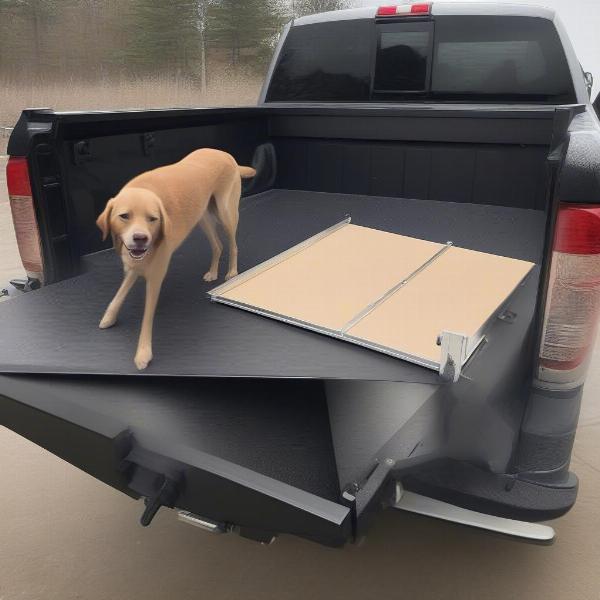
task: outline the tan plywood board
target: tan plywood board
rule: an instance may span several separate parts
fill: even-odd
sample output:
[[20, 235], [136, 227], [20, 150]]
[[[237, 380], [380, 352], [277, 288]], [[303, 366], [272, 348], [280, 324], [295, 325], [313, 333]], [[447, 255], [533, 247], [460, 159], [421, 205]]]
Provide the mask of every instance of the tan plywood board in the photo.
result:
[[457, 247], [451, 247], [398, 291], [347, 332], [351, 335], [384, 346], [397, 349], [408, 354], [436, 362], [440, 361], [440, 349], [436, 342], [437, 336], [444, 330], [464, 334], [472, 338], [519, 284], [534, 265], [528, 262], [469, 250]]
[[375, 301], [437, 253], [444, 245], [354, 225], [348, 224], [281, 262], [222, 293], [222, 298], [258, 308], [328, 329], [339, 330], [366, 306]]
[[442, 352], [436, 342], [442, 332], [447, 331], [466, 336], [471, 349], [478, 343], [483, 327], [521, 282], [535, 264], [528, 262], [431, 242], [349, 224], [342, 223], [211, 291], [213, 299], [335, 336], [435, 368], [439, 366]]

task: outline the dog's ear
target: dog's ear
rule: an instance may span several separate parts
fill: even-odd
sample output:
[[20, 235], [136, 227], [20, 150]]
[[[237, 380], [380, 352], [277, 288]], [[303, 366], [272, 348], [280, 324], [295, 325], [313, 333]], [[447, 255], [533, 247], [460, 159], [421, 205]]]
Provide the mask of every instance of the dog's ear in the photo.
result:
[[161, 239], [170, 239], [172, 232], [172, 224], [168, 214], [167, 213], [161, 200], [159, 198], [158, 205], [161, 217]]
[[107, 203], [103, 212], [99, 216], [96, 221], [97, 226], [98, 226], [102, 233], [102, 241], [105, 241], [108, 236], [110, 232], [110, 220], [114, 202], [112, 197]]

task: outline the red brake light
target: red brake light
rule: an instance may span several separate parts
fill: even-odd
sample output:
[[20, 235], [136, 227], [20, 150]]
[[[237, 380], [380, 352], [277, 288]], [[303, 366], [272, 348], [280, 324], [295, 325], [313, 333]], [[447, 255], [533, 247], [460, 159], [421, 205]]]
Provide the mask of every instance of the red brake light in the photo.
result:
[[19, 196], [32, 196], [31, 186], [30, 183], [27, 162], [25, 158], [17, 157], [11, 157], [8, 162], [6, 169], [8, 190], [10, 195]]
[[539, 381], [547, 385], [574, 386], [583, 382], [595, 340], [600, 306], [600, 205], [561, 204], [557, 218], [543, 328], [538, 374]]
[[600, 207], [592, 205], [573, 205], [562, 205], [559, 211], [553, 248], [556, 251], [571, 254], [600, 254]]
[[377, 10], [376, 17], [404, 16], [430, 14], [431, 10], [431, 3], [420, 3], [416, 4], [380, 6]]
[[43, 265], [39, 232], [33, 204], [33, 200], [28, 168], [26, 159], [22, 157], [11, 157], [8, 162], [6, 170], [9, 199], [18, 248], [23, 265], [28, 275], [41, 281], [43, 276]]
[[411, 7], [411, 14], [429, 14], [431, 9], [431, 4], [427, 3], [423, 3], [419, 4], [413, 4]]
[[377, 11], [377, 15], [378, 17], [385, 16], [395, 16], [397, 7], [395, 6], [380, 6]]

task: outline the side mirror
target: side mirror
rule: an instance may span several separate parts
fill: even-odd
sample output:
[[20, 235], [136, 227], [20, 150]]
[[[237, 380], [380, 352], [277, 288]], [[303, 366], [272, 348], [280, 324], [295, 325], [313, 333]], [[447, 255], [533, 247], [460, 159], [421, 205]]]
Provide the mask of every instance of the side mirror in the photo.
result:
[[593, 103], [593, 106], [598, 117], [600, 118], [600, 93], [599, 93]]
[[591, 98], [591, 94], [593, 86], [594, 80], [593, 74], [590, 72], [584, 72], [584, 76], [585, 82], [589, 97]]

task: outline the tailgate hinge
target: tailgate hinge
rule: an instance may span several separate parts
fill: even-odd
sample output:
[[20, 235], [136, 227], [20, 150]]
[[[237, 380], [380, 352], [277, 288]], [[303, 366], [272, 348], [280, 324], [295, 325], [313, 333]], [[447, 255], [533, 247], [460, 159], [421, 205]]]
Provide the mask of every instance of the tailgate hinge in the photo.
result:
[[354, 538], [358, 540], [364, 537], [375, 515], [394, 503], [395, 499], [395, 483], [389, 476], [396, 463], [393, 459], [388, 458], [377, 462], [365, 480], [361, 484], [353, 483], [342, 493], [341, 502], [351, 510], [352, 514]]

